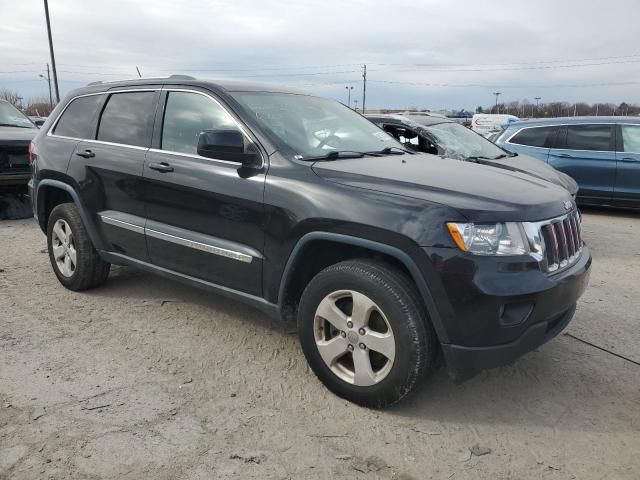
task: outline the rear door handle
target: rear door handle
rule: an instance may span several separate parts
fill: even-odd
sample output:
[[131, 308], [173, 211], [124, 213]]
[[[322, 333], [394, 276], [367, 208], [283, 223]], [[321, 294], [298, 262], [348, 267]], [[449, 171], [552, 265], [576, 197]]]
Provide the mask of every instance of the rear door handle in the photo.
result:
[[95, 153], [88, 149], [87, 149], [82, 152], [76, 152], [76, 156], [77, 155], [84, 158], [91, 158], [95, 157]]
[[622, 162], [629, 163], [635, 163], [640, 162], [640, 159], [633, 158], [629, 157], [625, 157], [621, 159]]
[[169, 164], [165, 162], [150, 162], [148, 165], [150, 169], [152, 169], [163, 173], [172, 172], [174, 171], [174, 168]]
[[558, 157], [567, 158], [572, 158], [572, 156], [568, 154], [564, 153], [562, 153], [557, 155]]

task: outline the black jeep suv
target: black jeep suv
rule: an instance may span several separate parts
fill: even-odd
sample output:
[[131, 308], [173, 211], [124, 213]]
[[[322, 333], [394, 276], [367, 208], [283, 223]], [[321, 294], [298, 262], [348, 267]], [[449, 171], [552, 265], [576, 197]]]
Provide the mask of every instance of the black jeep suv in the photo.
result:
[[30, 159], [33, 177], [30, 184], [35, 215], [47, 236], [50, 261], [61, 284], [76, 291], [105, 283], [111, 264], [133, 266], [243, 300], [277, 317], [297, 321], [303, 351], [314, 372], [334, 393], [365, 406], [386, 406], [404, 397], [433, 367], [441, 351], [449, 372], [460, 377], [510, 362], [558, 334], [572, 318], [577, 301], [588, 283], [591, 258], [581, 236], [580, 216], [567, 190], [523, 173], [444, 159], [410, 152], [380, 128], [338, 102], [268, 86], [200, 81], [182, 75], [165, 78], [93, 84], [71, 93], [53, 112], [32, 144]]

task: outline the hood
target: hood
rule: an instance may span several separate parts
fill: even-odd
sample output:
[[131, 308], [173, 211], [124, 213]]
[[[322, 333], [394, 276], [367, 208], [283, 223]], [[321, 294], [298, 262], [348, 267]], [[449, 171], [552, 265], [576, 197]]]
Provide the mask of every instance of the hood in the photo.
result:
[[565, 214], [569, 205], [573, 206], [570, 195], [564, 188], [526, 173], [480, 164], [458, 161], [427, 154], [414, 154], [337, 160], [316, 162], [312, 166], [313, 171], [325, 180], [349, 186], [415, 198], [452, 207], [472, 221], [538, 221]]
[[577, 194], [578, 188], [578, 184], [569, 176], [559, 171], [542, 161], [527, 155], [518, 154], [518, 155], [495, 160], [489, 160], [483, 159], [482, 163], [487, 165], [519, 171], [553, 183], [562, 187], [568, 191], [572, 196]]
[[39, 130], [36, 128], [26, 128], [12, 127], [0, 126], [0, 144], [24, 144], [26, 145], [35, 137]]

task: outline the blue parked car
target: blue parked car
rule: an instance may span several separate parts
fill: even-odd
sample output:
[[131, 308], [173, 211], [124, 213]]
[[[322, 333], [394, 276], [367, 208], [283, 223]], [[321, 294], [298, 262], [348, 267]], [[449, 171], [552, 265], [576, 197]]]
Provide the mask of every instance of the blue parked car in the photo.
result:
[[515, 122], [510, 125], [499, 135], [495, 142], [499, 146], [510, 151], [532, 156], [546, 162], [558, 170], [572, 176], [579, 184], [578, 202], [582, 204], [593, 204], [640, 208], [640, 117], [572, 117]]

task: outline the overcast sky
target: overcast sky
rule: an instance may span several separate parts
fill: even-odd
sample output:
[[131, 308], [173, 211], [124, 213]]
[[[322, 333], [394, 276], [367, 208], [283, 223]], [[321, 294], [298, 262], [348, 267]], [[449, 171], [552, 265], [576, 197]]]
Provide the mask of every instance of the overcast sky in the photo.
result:
[[[135, 77], [137, 64], [144, 76], [183, 73], [205, 78], [233, 77], [289, 85], [346, 102], [346, 85], [354, 85], [352, 98], [362, 102], [361, 64], [368, 64], [367, 107], [473, 108], [493, 104], [492, 91], [503, 91], [502, 101], [542, 96], [543, 101], [640, 102], [640, 47], [637, 21], [640, 16], [640, 0], [577, 1], [523, 0], [413, 0], [308, 0], [286, 1], [262, 0], [103, 0], [49, 0], [52, 28], [61, 94], [91, 81]], [[42, 0], [0, 0], [0, 87], [18, 90], [25, 98], [48, 94], [47, 83], [38, 77], [50, 60]]]

